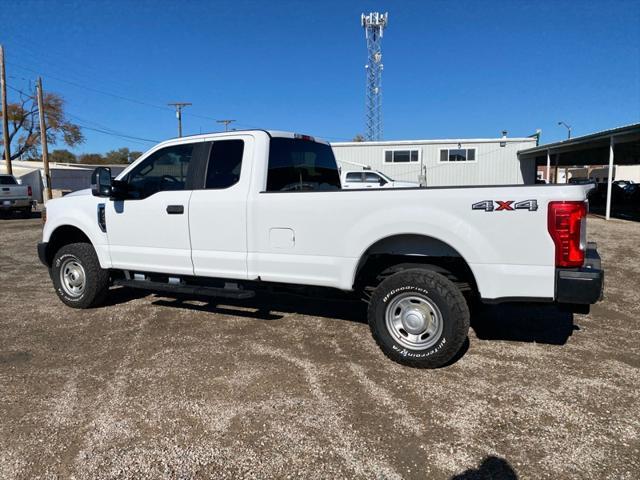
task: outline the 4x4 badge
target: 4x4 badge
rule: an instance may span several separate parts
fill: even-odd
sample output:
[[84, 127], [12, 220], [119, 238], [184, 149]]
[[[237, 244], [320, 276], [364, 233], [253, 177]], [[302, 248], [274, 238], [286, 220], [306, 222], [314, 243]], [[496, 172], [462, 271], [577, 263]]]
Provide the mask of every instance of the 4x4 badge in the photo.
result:
[[[501, 211], [525, 210], [532, 211], [536, 211], [538, 208], [537, 200], [527, 200], [516, 202], [512, 200], [507, 201], [489, 200], [485, 200], [472, 204], [472, 210], [481, 210], [486, 212]], [[494, 207], [494, 202], [496, 206]]]

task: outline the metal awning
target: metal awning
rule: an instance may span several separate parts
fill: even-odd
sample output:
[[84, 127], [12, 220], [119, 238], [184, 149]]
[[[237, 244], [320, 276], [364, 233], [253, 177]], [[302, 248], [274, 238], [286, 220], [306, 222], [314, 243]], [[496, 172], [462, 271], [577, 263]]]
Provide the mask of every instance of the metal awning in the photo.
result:
[[640, 164], [640, 123], [611, 129], [519, 151], [517, 156], [522, 160], [529, 160], [534, 159], [536, 166], [546, 166], [547, 182], [550, 177], [550, 169], [554, 167], [604, 165], [609, 165], [606, 211], [606, 218], [610, 219], [611, 201], [611, 186], [613, 179], [613, 165], [631, 165]]

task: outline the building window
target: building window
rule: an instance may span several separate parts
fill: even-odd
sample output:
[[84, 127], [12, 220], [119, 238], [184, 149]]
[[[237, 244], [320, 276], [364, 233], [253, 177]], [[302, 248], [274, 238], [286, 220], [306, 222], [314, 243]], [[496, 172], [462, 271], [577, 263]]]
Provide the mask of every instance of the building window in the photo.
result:
[[476, 149], [472, 148], [468, 149], [459, 148], [457, 149], [440, 149], [440, 162], [474, 162], [476, 159]]
[[385, 158], [384, 156], [385, 163], [414, 163], [419, 161], [419, 150], [415, 149], [416, 150], [387, 150], [384, 152]]

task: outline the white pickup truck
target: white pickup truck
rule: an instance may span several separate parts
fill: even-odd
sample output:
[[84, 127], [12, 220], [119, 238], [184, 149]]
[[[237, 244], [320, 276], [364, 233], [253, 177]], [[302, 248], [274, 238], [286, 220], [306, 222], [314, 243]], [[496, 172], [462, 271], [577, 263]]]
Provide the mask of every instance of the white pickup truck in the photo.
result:
[[17, 211], [21, 212], [27, 218], [31, 213], [33, 203], [32, 198], [32, 188], [28, 185], [21, 185], [13, 175], [4, 174], [0, 174], [0, 210], [5, 211]]
[[360, 171], [344, 171], [341, 176], [342, 188], [347, 189], [381, 188], [411, 188], [421, 186], [416, 182], [398, 181], [392, 179], [381, 172], [369, 170], [362, 170]]
[[64, 303], [75, 308], [89, 308], [102, 302], [111, 284], [184, 294], [247, 298], [264, 287], [319, 286], [360, 293], [368, 303], [368, 320], [373, 337], [388, 357], [407, 366], [432, 368], [443, 366], [454, 357], [469, 334], [469, 302], [533, 301], [588, 305], [600, 300], [604, 278], [594, 244], [586, 244], [586, 186], [559, 185], [343, 190], [331, 146], [308, 136], [283, 132], [254, 130], [178, 138], [158, 144], [113, 180], [108, 167], [94, 170], [92, 188], [48, 202], [42, 242], [37, 246], [40, 259], [48, 267], [57, 294]]

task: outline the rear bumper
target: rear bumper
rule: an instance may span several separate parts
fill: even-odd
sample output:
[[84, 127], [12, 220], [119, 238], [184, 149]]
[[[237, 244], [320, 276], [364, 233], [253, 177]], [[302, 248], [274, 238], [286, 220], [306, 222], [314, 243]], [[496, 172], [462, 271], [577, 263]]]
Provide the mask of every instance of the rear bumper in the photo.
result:
[[595, 242], [588, 242], [584, 265], [580, 268], [568, 269], [556, 269], [556, 274], [555, 299], [557, 303], [568, 304], [590, 305], [595, 303], [602, 299], [604, 280], [604, 271], [602, 270], [600, 257], [597, 251], [597, 246]]
[[29, 198], [11, 199], [4, 199], [0, 198], [0, 210], [7, 210], [21, 208], [31, 207], [32, 203]]

